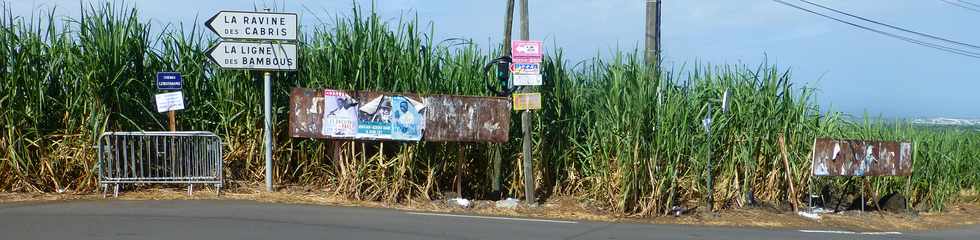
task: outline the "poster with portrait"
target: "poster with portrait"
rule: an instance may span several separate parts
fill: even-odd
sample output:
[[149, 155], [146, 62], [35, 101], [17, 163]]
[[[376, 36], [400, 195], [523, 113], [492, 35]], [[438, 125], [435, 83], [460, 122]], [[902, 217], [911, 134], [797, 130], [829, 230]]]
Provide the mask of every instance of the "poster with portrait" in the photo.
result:
[[324, 116], [322, 122], [322, 129], [321, 133], [326, 136], [340, 138], [356, 138], [358, 122], [358, 102], [345, 93], [341, 91], [326, 89], [324, 92]]
[[425, 127], [424, 110], [425, 107], [423, 103], [404, 96], [394, 96], [391, 101], [392, 107], [392, 139], [396, 140], [415, 141], [421, 140], [423, 131]]
[[392, 128], [391, 119], [391, 113], [392, 107], [391, 102], [392, 98], [388, 96], [379, 96], [361, 105], [358, 109], [358, 118], [357, 133], [356, 135], [358, 139], [391, 139]]

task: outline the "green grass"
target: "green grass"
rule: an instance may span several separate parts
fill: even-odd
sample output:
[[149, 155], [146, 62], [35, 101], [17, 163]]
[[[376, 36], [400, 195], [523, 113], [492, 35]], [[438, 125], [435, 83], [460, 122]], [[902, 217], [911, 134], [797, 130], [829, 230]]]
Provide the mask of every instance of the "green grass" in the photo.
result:
[[[641, 215], [658, 215], [675, 205], [694, 205], [706, 199], [707, 161], [713, 161], [715, 207], [733, 208], [741, 205], [748, 190], [761, 201], [785, 202], [787, 185], [777, 139], [785, 135], [795, 184], [802, 197], [808, 183], [809, 149], [815, 137], [856, 138], [915, 141], [916, 147], [911, 191], [913, 200], [939, 210], [964, 190], [975, 190], [980, 181], [980, 132], [968, 129], [918, 127], [904, 122], [886, 122], [867, 117], [854, 122], [839, 113], [822, 111], [815, 101], [816, 88], [795, 85], [789, 72], [770, 65], [750, 66], [699, 64], [678, 69], [644, 64], [635, 50], [570, 64], [556, 47], [544, 61], [545, 85], [539, 88], [545, 98], [544, 108], [534, 114], [534, 164], [539, 192], [546, 196], [567, 195], [612, 211]], [[153, 26], [133, 9], [97, 5], [84, 8], [80, 19], [58, 19], [51, 12], [28, 18], [18, 18], [5, 8], [0, 25], [0, 157], [0, 190], [13, 191], [96, 190], [94, 139], [105, 131], [164, 130], [166, 115], [156, 113], [152, 102], [154, 74], [159, 71], [180, 71], [184, 76], [188, 109], [178, 112], [178, 129], [213, 131], [224, 139], [226, 177], [253, 183], [263, 179], [261, 144], [261, 94], [260, 73], [220, 69], [208, 62], [204, 51], [217, 40], [198, 26]], [[303, 184], [326, 188], [353, 199], [389, 201], [434, 197], [453, 188], [458, 148], [464, 148], [465, 196], [487, 198], [492, 182], [491, 145], [485, 144], [342, 142], [287, 137], [288, 89], [299, 87], [470, 95], [488, 95], [485, 86], [490, 77], [481, 72], [482, 65], [499, 54], [496, 46], [483, 49], [464, 39], [434, 40], [435, 26], [420, 24], [412, 18], [387, 23], [372, 12], [356, 8], [346, 15], [303, 26], [300, 44], [300, 71], [274, 74], [275, 181], [280, 184]], [[505, 192], [512, 196], [522, 196], [519, 121], [515, 113], [510, 142], [502, 146]], [[869, 192], [884, 193], [905, 190], [906, 177], [869, 178]], [[713, 135], [708, 139], [700, 121], [710, 108], [714, 117]], [[731, 111], [722, 114], [719, 99], [724, 90], [731, 91]], [[824, 178], [817, 185], [855, 186], [858, 182]], [[331, 153], [335, 148], [341, 152], [336, 160]]]

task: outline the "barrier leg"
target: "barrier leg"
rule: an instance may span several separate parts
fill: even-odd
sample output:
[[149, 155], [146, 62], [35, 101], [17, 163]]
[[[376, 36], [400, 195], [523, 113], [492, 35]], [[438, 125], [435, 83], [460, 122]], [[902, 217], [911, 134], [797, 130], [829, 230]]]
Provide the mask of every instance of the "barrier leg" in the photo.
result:
[[912, 180], [912, 173], [914, 170], [915, 157], [917, 152], [915, 151], [918, 149], [917, 142], [913, 141], [912, 144], [912, 150], [911, 157], [909, 165], [912, 167], [906, 181], [905, 192], [906, 201], [905, 203], [906, 207], [906, 211], [911, 217], [917, 213], [913, 210], [913, 206], [911, 200], [913, 200], [913, 195], [911, 182]]
[[860, 202], [861, 208], [861, 214], [863, 214], [865, 210], [865, 202], [866, 204], [865, 195], [865, 182], [863, 178], [862, 177], [861, 186], [861, 194], [860, 192], [861, 198], [861, 204]]
[[193, 184], [190, 184], [189, 183], [187, 192], [189, 196], [192, 196], [193, 194]]
[[120, 187], [118, 183], [116, 184], [115, 184], [113, 197], [116, 198], [118, 198], [119, 189]]
[[105, 198], [106, 198], [106, 196], [108, 189], [108, 185], [106, 184], [102, 184], [102, 197]]
[[808, 213], [814, 214], [813, 198], [813, 177], [811, 176], [808, 180]]

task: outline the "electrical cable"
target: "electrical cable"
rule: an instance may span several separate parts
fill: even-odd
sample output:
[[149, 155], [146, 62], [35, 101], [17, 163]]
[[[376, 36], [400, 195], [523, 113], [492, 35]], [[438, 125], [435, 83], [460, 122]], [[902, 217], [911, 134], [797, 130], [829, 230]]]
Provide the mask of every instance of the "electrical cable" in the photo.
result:
[[969, 1], [963, 0], [958, 0], [958, 2], [965, 4], [972, 5], [972, 6], [980, 8], [980, 4], [974, 3]]
[[848, 16], [890, 28], [909, 33], [945, 42], [973, 48], [980, 49], [980, 46], [962, 42], [936, 36], [892, 25], [878, 21], [855, 15], [822, 5], [806, 0], [797, 0], [799, 1], [831, 11]]
[[964, 3], [949, 1], [951, 0], [939, 0], [950, 5], [956, 6], [967, 10], [978, 12], [980, 12], [980, 8], [971, 7], [963, 4]]
[[865, 30], [871, 31], [876, 33], [895, 38], [908, 42], [927, 47], [963, 56], [980, 59], [980, 53], [955, 48], [938, 44], [926, 42], [912, 38], [899, 35], [879, 30], [851, 22], [821, 13], [781, 0], [772, 0], [778, 3], [820, 16], [830, 19]]

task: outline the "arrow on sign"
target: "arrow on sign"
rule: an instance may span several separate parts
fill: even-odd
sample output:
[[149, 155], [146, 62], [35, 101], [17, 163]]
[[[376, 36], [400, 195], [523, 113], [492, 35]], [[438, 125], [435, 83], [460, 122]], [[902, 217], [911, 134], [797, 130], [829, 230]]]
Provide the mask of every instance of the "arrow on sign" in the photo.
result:
[[298, 29], [298, 22], [296, 13], [276, 13], [254, 12], [224, 11], [220, 11], [206, 22], [206, 26], [220, 37], [227, 39], [249, 39], [297, 41]]
[[297, 47], [295, 44], [275, 43], [232, 42], [221, 42], [207, 52], [210, 59], [223, 68], [236, 69], [267, 70], [295, 71], [297, 67], [296, 51]]

